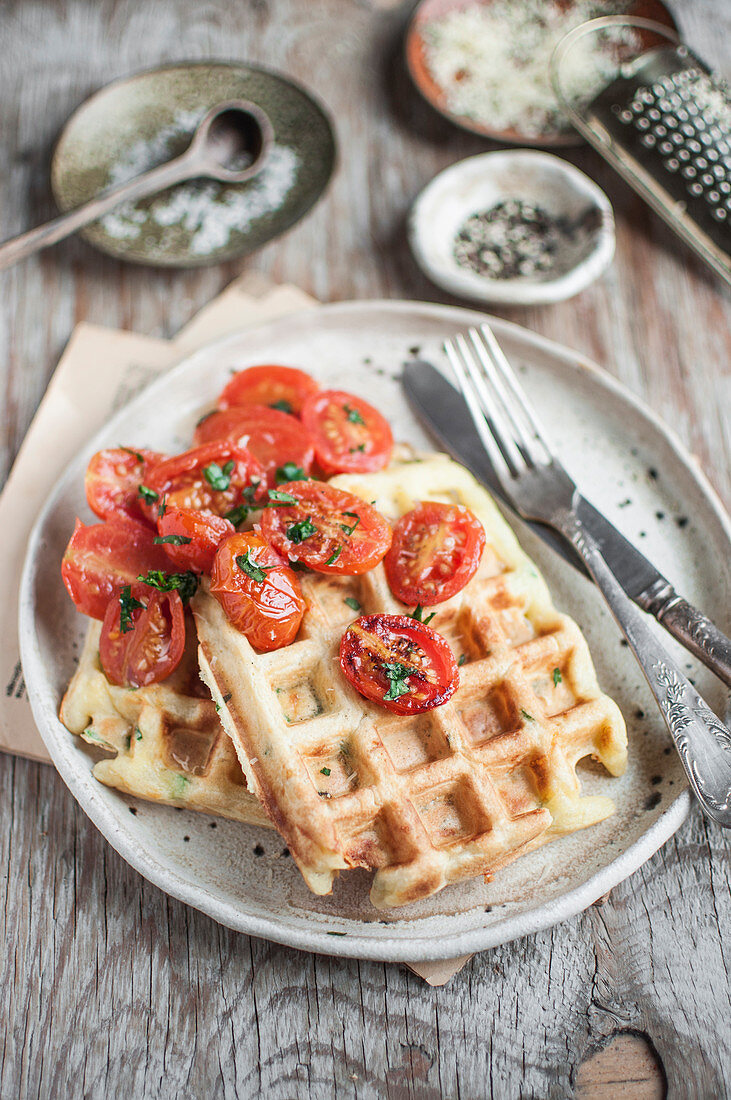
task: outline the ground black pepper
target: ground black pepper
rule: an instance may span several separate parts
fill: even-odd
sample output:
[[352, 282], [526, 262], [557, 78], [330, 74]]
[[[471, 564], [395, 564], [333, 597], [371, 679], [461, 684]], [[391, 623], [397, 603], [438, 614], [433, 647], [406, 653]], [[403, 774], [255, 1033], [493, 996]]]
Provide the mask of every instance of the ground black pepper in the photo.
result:
[[499, 202], [488, 210], [474, 213], [466, 220], [456, 236], [454, 244], [454, 257], [459, 265], [494, 279], [505, 279], [534, 275], [550, 271], [554, 267], [560, 247], [565, 244], [570, 229], [562, 219], [556, 219], [537, 204], [516, 199]]

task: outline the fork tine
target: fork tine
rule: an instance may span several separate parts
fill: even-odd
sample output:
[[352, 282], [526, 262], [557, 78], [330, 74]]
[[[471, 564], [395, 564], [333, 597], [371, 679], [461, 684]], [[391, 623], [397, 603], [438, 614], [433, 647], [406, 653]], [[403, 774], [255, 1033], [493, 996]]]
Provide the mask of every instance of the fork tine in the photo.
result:
[[490, 386], [490, 380], [481, 367], [481, 362], [474, 348], [469, 345], [464, 335], [460, 334], [455, 338], [462, 353], [462, 358], [485, 419], [494, 438], [514, 476], [524, 469], [526, 464], [525, 459], [518, 446], [509, 417], [505, 412], [502, 402], [495, 400]]
[[494, 437], [483, 412], [466, 366], [462, 359], [462, 351], [457, 342], [461, 339], [466, 349], [466, 343], [460, 333], [455, 340], [446, 339], [444, 348], [476, 429], [489, 456], [498, 478], [506, 486], [512, 478], [512, 471]]
[[490, 327], [486, 322], [480, 326], [480, 332], [495, 372], [502, 382], [503, 394], [508, 393], [512, 399], [512, 408], [519, 411], [530, 432], [530, 437], [526, 444], [529, 454], [536, 440], [541, 446], [544, 453], [544, 461], [552, 462], [553, 454], [542, 427], [522, 386]]

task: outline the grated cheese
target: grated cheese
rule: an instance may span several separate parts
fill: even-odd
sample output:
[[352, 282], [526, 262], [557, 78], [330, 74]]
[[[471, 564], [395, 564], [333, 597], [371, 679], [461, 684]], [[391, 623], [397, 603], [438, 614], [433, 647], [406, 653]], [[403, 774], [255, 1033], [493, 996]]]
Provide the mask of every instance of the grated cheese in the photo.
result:
[[[549, 62], [555, 46], [570, 30], [591, 18], [627, 11], [628, 0], [577, 0], [567, 8], [554, 0], [497, 0], [487, 3], [474, 3], [428, 22], [422, 30], [427, 67], [445, 95], [445, 107], [453, 113], [495, 130], [515, 130], [530, 138], [570, 129], [568, 120], [563, 116], [549, 81]], [[562, 78], [569, 97], [584, 98], [612, 79], [617, 70], [609, 52], [593, 34], [577, 41], [567, 56]], [[631, 44], [636, 40], [631, 28], [618, 27], [605, 32], [604, 42]]]

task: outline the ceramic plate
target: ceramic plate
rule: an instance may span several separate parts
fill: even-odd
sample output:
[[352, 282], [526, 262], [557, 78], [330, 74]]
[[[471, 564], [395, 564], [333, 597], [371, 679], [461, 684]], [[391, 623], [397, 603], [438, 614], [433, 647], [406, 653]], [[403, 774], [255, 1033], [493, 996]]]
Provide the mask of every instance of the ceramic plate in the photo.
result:
[[314, 205], [328, 183], [335, 163], [335, 138], [325, 111], [308, 93], [287, 78], [262, 69], [238, 64], [191, 63], [164, 67], [112, 83], [92, 96], [72, 115], [58, 141], [51, 166], [52, 191], [62, 212], [84, 203], [109, 186], [116, 185], [183, 152], [200, 120], [214, 104], [231, 99], [244, 99], [262, 108], [273, 126], [274, 141], [260, 175], [237, 185], [200, 180], [185, 182], [138, 203], [126, 203], [80, 232], [89, 242], [115, 257], [151, 265], [186, 267], [217, 263], [252, 252], [293, 225]]
[[[342, 875], [329, 898], [310, 895], [277, 834], [221, 820], [213, 831], [209, 817], [135, 801], [101, 785], [91, 775], [94, 751], [66, 731], [56, 717], [60, 698], [73, 671], [86, 627], [63, 589], [58, 567], [76, 515], [89, 518], [83, 495], [83, 469], [94, 450], [121, 442], [170, 451], [187, 446], [196, 420], [211, 404], [233, 370], [264, 361], [300, 364], [326, 385], [351, 389], [387, 411], [396, 437], [423, 448], [430, 443], [408, 409], [399, 381], [400, 364], [417, 354], [445, 367], [441, 341], [484, 318], [471, 311], [417, 303], [363, 302], [319, 307], [226, 339], [183, 362], [118, 413], [73, 461], [48, 499], [33, 531], [22, 581], [20, 627], [23, 668], [36, 721], [57, 768], [82, 807], [121, 855], [157, 886], [235, 929], [298, 947], [331, 954], [404, 961], [445, 958], [483, 949], [550, 925], [583, 909], [637, 868], [678, 828], [690, 808], [681, 768], [644, 681], [597, 591], [515, 519], [507, 517], [549, 581], [557, 606], [574, 615], [587, 635], [603, 688], [619, 702], [629, 728], [629, 767], [622, 779], [611, 779], [596, 765], [579, 766], [585, 791], [610, 794], [618, 807], [614, 817], [518, 860], [487, 884], [476, 878], [402, 910], [378, 912], [368, 902], [369, 874], [358, 871]], [[552, 431], [562, 460], [578, 474], [583, 488], [699, 607], [719, 613], [729, 608], [729, 523], [693, 461], [661, 424], [617, 383], [572, 352], [501, 320], [490, 321]], [[724, 706], [721, 685], [676, 647], [676, 653], [716, 710]]]

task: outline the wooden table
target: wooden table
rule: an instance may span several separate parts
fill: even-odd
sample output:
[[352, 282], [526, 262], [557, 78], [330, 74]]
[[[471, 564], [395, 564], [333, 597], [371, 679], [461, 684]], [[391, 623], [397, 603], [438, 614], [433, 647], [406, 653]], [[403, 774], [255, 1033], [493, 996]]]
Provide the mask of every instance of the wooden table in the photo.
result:
[[[119, 858], [82, 813], [52, 768], [0, 757], [0, 863], [2, 874], [4, 951], [0, 960], [0, 1096], [393, 1097], [598, 1097], [663, 1095], [663, 1073], [672, 1097], [727, 1096], [731, 1060], [729, 838], [695, 812], [671, 842], [606, 900], [556, 928], [476, 957], [446, 988], [433, 989], [400, 967], [316, 957], [232, 933], [153, 888]], [[446, 301], [417, 271], [405, 244], [404, 221], [410, 202], [437, 170], [486, 146], [436, 118], [412, 93], [400, 62], [399, 39], [408, 6], [352, 0], [160, 0], [141, 4], [133, 0], [7, 0], [0, 10], [1, 230], [6, 237], [52, 215], [47, 169], [52, 141], [67, 116], [90, 92], [114, 77], [172, 59], [247, 59], [287, 71], [317, 91], [336, 116], [341, 164], [328, 196], [304, 223], [245, 263], [183, 274], [121, 266], [74, 240], [0, 276], [4, 389], [3, 471], [7, 471], [73, 325], [82, 320], [169, 336], [244, 267], [298, 284], [323, 300], [387, 296]], [[618, 219], [618, 258], [607, 276], [572, 301], [554, 307], [506, 310], [504, 315], [593, 357], [637, 392], [681, 434], [727, 502], [730, 498], [731, 298], [591, 150], [571, 154], [610, 193]], [[702, 56], [728, 70], [731, 10], [727, 0], [675, 4], [684, 33]]]

